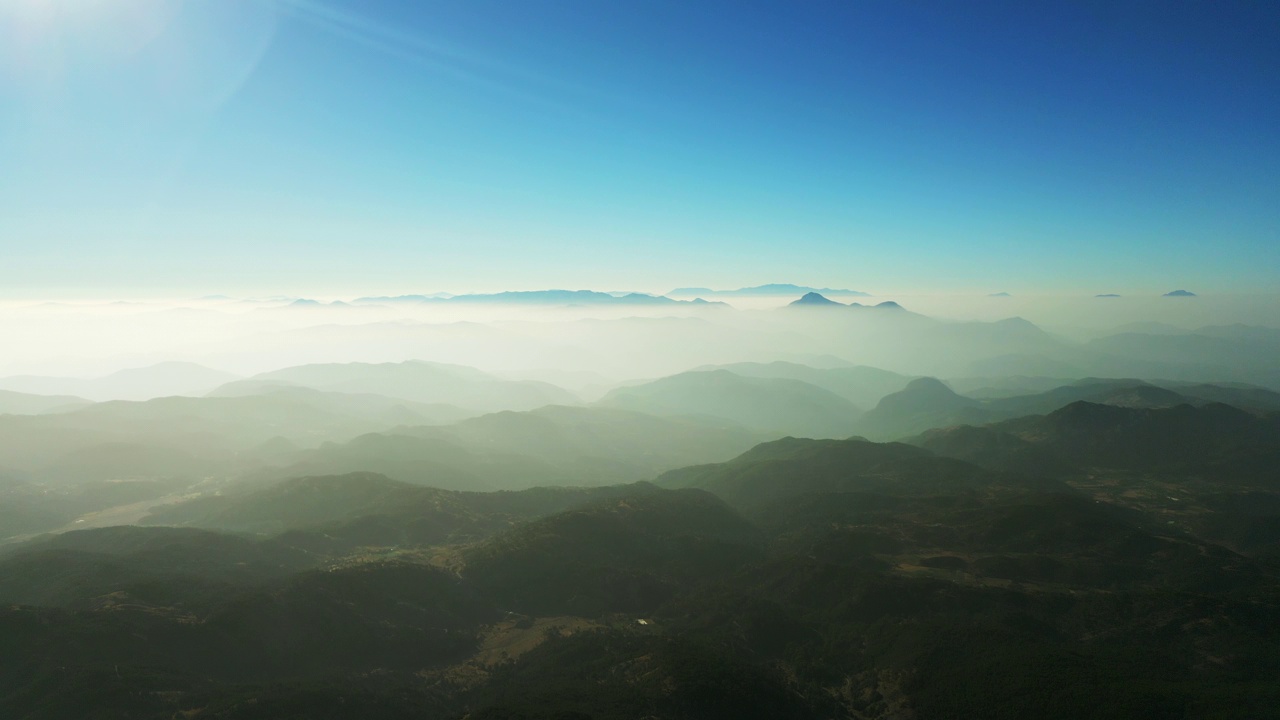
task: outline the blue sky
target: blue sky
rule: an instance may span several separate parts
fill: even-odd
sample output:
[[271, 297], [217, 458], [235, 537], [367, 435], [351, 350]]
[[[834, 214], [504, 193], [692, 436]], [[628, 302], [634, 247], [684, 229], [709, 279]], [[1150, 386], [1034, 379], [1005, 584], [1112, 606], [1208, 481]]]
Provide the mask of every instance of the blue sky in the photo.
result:
[[880, 291], [1154, 292], [1183, 287], [1205, 292], [1280, 292], [1280, 3], [775, 2], [395, 2], [360, 0], [3, 0], [0, 11], [0, 289], [8, 296], [290, 293], [320, 295], [577, 287], [644, 290], [789, 282]]

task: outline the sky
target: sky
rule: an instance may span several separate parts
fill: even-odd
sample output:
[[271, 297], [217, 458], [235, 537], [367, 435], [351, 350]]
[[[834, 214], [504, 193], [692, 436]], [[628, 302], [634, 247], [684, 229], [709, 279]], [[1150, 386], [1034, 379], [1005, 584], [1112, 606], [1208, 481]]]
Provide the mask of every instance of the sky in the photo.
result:
[[683, 286], [735, 287], [780, 282], [891, 292], [1136, 293], [1280, 293], [1280, 4], [1263, 2], [732, 2], [273, 0], [0, 0], [0, 297], [25, 298], [294, 294], [323, 297], [564, 287], [660, 292]]

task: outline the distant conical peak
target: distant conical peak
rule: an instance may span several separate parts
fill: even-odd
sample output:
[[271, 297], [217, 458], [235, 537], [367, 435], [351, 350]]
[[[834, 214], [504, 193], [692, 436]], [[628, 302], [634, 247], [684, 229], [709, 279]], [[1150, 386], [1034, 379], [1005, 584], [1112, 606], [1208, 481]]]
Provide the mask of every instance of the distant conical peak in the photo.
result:
[[944, 395], [953, 395], [957, 394], [951, 388], [941, 381], [932, 377], [920, 377], [909, 382], [902, 392], [909, 392], [914, 394], [923, 393], [932, 393]]
[[792, 302], [791, 305], [809, 305], [828, 306], [841, 305], [843, 304], [831, 300], [819, 293], [815, 292], [808, 292], [797, 300]]

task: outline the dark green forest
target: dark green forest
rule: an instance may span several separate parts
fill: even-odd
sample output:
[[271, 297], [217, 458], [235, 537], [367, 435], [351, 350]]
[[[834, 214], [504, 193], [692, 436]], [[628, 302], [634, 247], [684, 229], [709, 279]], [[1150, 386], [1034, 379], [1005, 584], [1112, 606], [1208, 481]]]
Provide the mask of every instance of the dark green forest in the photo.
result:
[[940, 718], [1234, 718], [1275, 716], [1280, 698], [1280, 417], [1212, 402], [1141, 408], [1076, 400], [1050, 412], [982, 425], [941, 427], [898, 442], [785, 438], [763, 443], [725, 462], [676, 468], [637, 483], [479, 492], [428, 487], [368, 472], [254, 480], [153, 508], [138, 524], [43, 534], [4, 546], [0, 563], [0, 716], [17, 718]]

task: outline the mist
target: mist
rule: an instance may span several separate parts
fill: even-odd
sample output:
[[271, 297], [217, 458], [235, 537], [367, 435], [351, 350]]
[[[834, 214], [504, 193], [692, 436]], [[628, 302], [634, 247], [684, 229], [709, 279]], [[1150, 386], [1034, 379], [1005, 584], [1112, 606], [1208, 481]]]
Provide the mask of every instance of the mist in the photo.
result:
[[1010, 720], [1250, 720], [1280, 716], [1280, 97], [1280, 3], [600, 2], [257, 0], [0, 0], [0, 720]]

